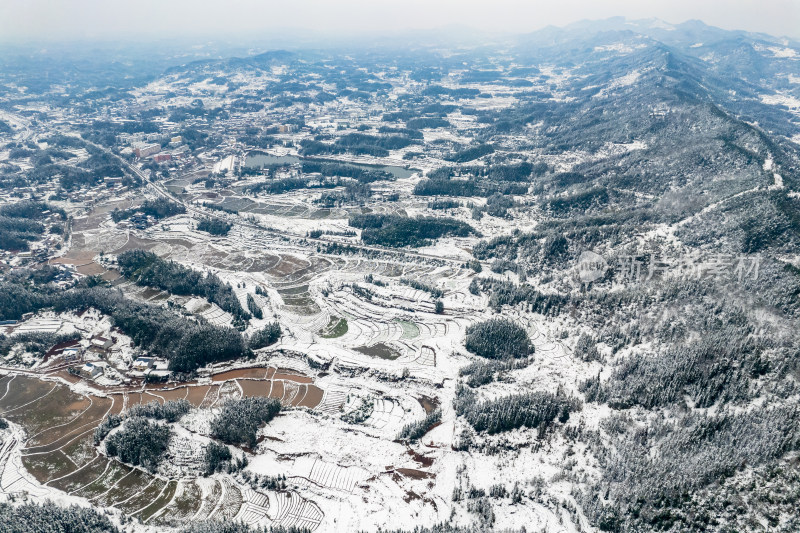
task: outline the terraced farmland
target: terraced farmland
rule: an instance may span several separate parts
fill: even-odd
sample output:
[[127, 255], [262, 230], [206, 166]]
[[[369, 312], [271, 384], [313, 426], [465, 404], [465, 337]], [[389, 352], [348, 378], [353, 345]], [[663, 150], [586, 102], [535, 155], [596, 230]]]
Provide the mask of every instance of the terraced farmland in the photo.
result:
[[63, 382], [22, 375], [0, 376], [0, 415], [25, 429], [24, 441], [9, 440], [0, 444], [0, 485], [4, 492], [13, 492], [14, 487], [29, 491], [40, 483], [43, 493], [57, 491], [85, 499], [98, 506], [115, 508], [146, 523], [171, 524], [187, 520], [226, 519], [241, 519], [253, 524], [299, 525], [314, 528], [321, 522], [322, 513], [317, 505], [293, 492], [261, 493], [241, 486], [229, 476], [219, 474], [216, 478], [166, 479], [108, 458], [98, 452], [93, 441], [94, 430], [106, 415], [123, 413], [132, 406], [143, 402], [187, 399], [193, 406], [211, 408], [226, 396], [260, 396], [278, 398], [284, 405], [314, 408], [321, 404], [326, 393], [305, 376], [279, 371], [275, 368], [262, 367], [231, 371], [213, 376], [213, 385], [187, 385], [171, 388], [109, 391], [107, 395], [77, 393]]

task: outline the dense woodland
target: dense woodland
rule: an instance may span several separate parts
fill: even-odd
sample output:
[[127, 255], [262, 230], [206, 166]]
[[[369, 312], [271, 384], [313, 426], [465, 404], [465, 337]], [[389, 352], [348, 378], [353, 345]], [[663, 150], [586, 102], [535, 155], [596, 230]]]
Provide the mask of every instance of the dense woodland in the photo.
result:
[[197, 224], [197, 229], [211, 234], [217, 236], [222, 236], [227, 235], [232, 227], [232, 224], [218, 218], [207, 217], [200, 220]]
[[173, 423], [177, 421], [190, 410], [191, 406], [185, 399], [175, 401], [168, 401], [163, 404], [156, 401], [132, 406], [125, 414], [124, 418], [119, 415], [109, 414], [94, 431], [94, 441], [96, 446], [103, 442], [108, 457], [117, 457], [120, 461], [136, 466], [140, 466], [152, 472], [156, 469], [167, 449], [172, 433], [168, 423]]
[[162, 197], [154, 199], [146, 199], [140, 206], [125, 210], [115, 208], [111, 214], [112, 219], [116, 222], [127, 219], [138, 213], [150, 216], [156, 219], [160, 219], [185, 213], [186, 211], [184, 206]]
[[563, 423], [568, 421], [571, 412], [582, 409], [579, 399], [568, 397], [561, 390], [554, 394], [542, 392], [523, 393], [499, 398], [494, 400], [479, 400], [475, 392], [468, 388], [461, 386], [456, 392], [454, 406], [458, 415], [463, 417], [475, 431], [494, 434], [523, 427], [545, 429], [556, 420]]
[[30, 332], [18, 333], [8, 336], [0, 334], [0, 356], [7, 356], [15, 346], [21, 346], [25, 352], [40, 357], [45, 355], [51, 348], [62, 343], [79, 340], [81, 337], [80, 333], [76, 332], [64, 334], [58, 334], [38, 331]]
[[520, 325], [501, 317], [472, 325], [466, 329], [465, 346], [468, 351], [485, 358], [492, 359], [501, 359], [526, 357], [534, 351], [534, 347], [530, 340], [526, 331]]
[[[29, 243], [41, 239], [46, 230], [46, 226], [42, 221], [51, 213], [59, 216], [61, 220], [67, 219], [64, 211], [44, 202], [26, 201], [22, 201], [0, 206], [0, 250], [13, 250], [24, 251], [29, 249]], [[51, 226], [50, 231], [57, 230], [59, 226]]]
[[132, 301], [124, 297], [120, 291], [97, 286], [93, 287], [83, 284], [67, 291], [57, 290], [47, 286], [29, 286], [10, 280], [0, 283], [0, 299], [8, 304], [0, 308], [1, 319], [19, 319], [25, 313], [50, 308], [60, 311], [79, 311], [92, 307], [111, 317], [115, 325], [131, 338], [136, 346], [169, 360], [171, 369], [180, 372], [189, 372], [211, 362], [246, 356], [251, 352], [241, 334], [233, 328], [215, 326], [183, 317], [166, 308]]
[[93, 509], [74, 505], [65, 508], [52, 502], [48, 502], [43, 504], [25, 503], [18, 505], [7, 503], [0, 503], [0, 528], [5, 533], [117, 533], [121, 531], [112, 523], [106, 515]]
[[119, 255], [117, 260], [123, 275], [141, 285], [149, 286], [161, 289], [177, 295], [190, 295], [202, 297], [215, 304], [241, 321], [246, 321], [250, 319], [250, 314], [243, 309], [231, 286], [211, 272], [203, 274], [172, 261], [163, 260], [153, 253], [145, 250], [136, 249], [126, 251]]
[[398, 435], [398, 439], [404, 440], [415, 441], [420, 438], [437, 424], [441, 421], [441, 409], [434, 409], [431, 413], [427, 414], [425, 418], [420, 421], [409, 423], [402, 428]]
[[106, 453], [111, 457], [115, 457], [125, 463], [142, 467], [149, 471], [154, 472], [166, 452], [172, 432], [168, 426], [139, 416], [133, 417], [128, 416], [119, 430], [110, 434], [104, 441]]
[[211, 435], [226, 443], [237, 445], [245, 445], [252, 449], [256, 446], [258, 429], [276, 416], [282, 408], [279, 401], [273, 398], [253, 397], [244, 397], [239, 399], [230, 399], [223, 403], [220, 412], [212, 422], [211, 427]]
[[280, 338], [282, 331], [278, 322], [273, 322], [256, 331], [249, 337], [248, 341], [249, 347], [253, 350], [257, 350], [276, 343]]
[[460, 220], [443, 217], [421, 217], [413, 218], [390, 215], [359, 214], [351, 216], [348, 220], [349, 226], [362, 229], [361, 238], [364, 243], [398, 247], [406, 246], [419, 247], [429, 244], [439, 238], [447, 236], [463, 237], [479, 233], [468, 224]]
[[381, 170], [336, 163], [323, 162], [319, 162], [311, 160], [304, 160], [301, 167], [303, 172], [311, 174], [318, 173], [325, 177], [347, 177], [352, 178], [360, 183], [365, 184], [381, 180], [391, 180], [393, 176], [391, 173]]
[[213, 441], [206, 446], [203, 457], [203, 472], [206, 476], [217, 472], [222, 471], [229, 467], [232, 455], [228, 447]]

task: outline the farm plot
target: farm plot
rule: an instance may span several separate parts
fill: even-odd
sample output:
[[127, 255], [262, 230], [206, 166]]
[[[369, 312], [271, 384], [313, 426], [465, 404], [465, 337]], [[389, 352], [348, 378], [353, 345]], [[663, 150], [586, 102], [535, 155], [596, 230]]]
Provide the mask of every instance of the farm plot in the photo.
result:
[[[24, 408], [10, 409], [5, 412], [5, 416], [15, 422], [25, 426], [29, 433], [35, 436], [43, 436], [46, 429], [46, 435], [50, 436], [50, 430], [59, 427], [68, 427], [70, 421], [74, 420], [77, 416], [86, 411], [92, 404], [91, 400], [83, 396], [73, 393], [69, 388], [62, 386], [56, 386], [52, 390]], [[37, 386], [32, 383], [27, 386], [34, 388]], [[28, 378], [21, 378], [30, 381], [39, 381]], [[21, 384], [23, 380], [17, 380], [16, 384]]]
[[328, 325], [319, 332], [321, 337], [331, 339], [343, 336], [348, 330], [348, 324], [346, 318], [335, 317], [331, 316]]
[[202, 502], [202, 491], [195, 481], [189, 480], [185, 480], [178, 483], [175, 496], [169, 504], [165, 506], [162, 513], [154, 518], [155, 523], [165, 519], [181, 521], [190, 519], [197, 514], [200, 509]]
[[405, 411], [399, 402], [389, 398], [377, 398], [375, 402], [372, 414], [365, 423], [378, 429], [395, 428], [399, 429], [404, 424]]
[[[31, 494], [45, 495], [53, 489], [87, 499], [95, 505], [115, 508], [146, 523], [165, 525], [188, 519], [241, 519], [251, 523], [293, 525], [316, 528], [323, 515], [316, 505], [293, 492], [266, 494], [243, 489], [226, 475], [214, 480], [165, 479], [100, 455], [94, 446], [92, 433], [104, 416], [144, 402], [187, 398], [195, 405], [212, 405], [222, 398], [247, 394], [280, 398], [284, 404], [317, 407], [324, 397], [324, 391], [313, 384], [310, 377], [277, 370], [274, 366], [229, 371], [215, 376], [215, 385], [188, 385], [167, 389], [154, 388], [138, 392], [118, 392], [105, 397], [76, 394], [65, 385], [24, 376], [4, 376], [0, 378], [0, 415], [23, 427], [30, 435], [28, 448], [19, 438], [8, 439], [0, 445], [0, 488], [3, 492], [26, 491]], [[171, 445], [169, 459], [176, 463], [187, 462], [198, 453], [190, 439], [184, 438]], [[184, 449], [186, 457], [175, 455], [173, 448]]]
[[377, 343], [370, 346], [366, 346], [356, 347], [355, 350], [368, 356], [391, 361], [395, 360], [401, 357], [401, 353], [392, 347], [384, 343]]
[[187, 396], [189, 392], [189, 387], [181, 387], [176, 389], [166, 390], [149, 390], [148, 393], [159, 398], [162, 402], [167, 401], [174, 401], [183, 399], [187, 399]]
[[299, 494], [293, 491], [282, 491], [275, 493], [270, 493], [269, 497], [270, 509], [274, 509], [271, 515], [274, 524], [286, 527], [290, 527], [315, 529], [320, 523], [324, 515], [319, 507], [314, 503], [301, 497]]
[[201, 487], [202, 493], [202, 505], [194, 517], [195, 520], [208, 519], [217, 507], [222, 495], [222, 485], [217, 479], [211, 479], [210, 484], [206, 483]]
[[[310, 408], [314, 408], [320, 405], [325, 395], [325, 391], [313, 383], [313, 379], [307, 376], [281, 371], [273, 367], [256, 367], [227, 371], [212, 376], [213, 381], [226, 389], [221, 389], [217, 396], [225, 396], [225, 390], [236, 391], [245, 396], [259, 396], [279, 399], [284, 406], [300, 406]], [[212, 405], [217, 399], [211, 400], [207, 394], [202, 406]]]
[[47, 484], [67, 493], [73, 493], [91, 483], [105, 472], [110, 466], [111, 462], [104, 457], [96, 455], [94, 459], [82, 467], [63, 477], [52, 480]]
[[205, 398], [209, 392], [213, 387], [208, 385], [199, 385], [197, 386], [187, 387], [187, 394], [186, 398], [193, 406], [198, 407], [202, 404]]
[[264, 494], [255, 491], [251, 489], [247, 489], [242, 493], [243, 499], [242, 507], [237, 518], [249, 525], [254, 525], [268, 517], [269, 507], [269, 498]]
[[255, 379], [263, 379], [267, 377], [268, 368], [262, 367], [256, 367], [252, 368], [247, 368], [232, 370], [216, 374], [211, 377], [214, 382], [220, 382], [238, 378]]
[[55, 390], [57, 386], [55, 383], [47, 382], [25, 376], [16, 376], [7, 384], [8, 392], [0, 401], [0, 411], [5, 417], [10, 418], [12, 413], [19, 410], [24, 407], [32, 404]]
[[119, 489], [111, 493], [106, 501], [111, 504], [113, 502], [114, 506], [120, 509], [127, 514], [135, 516], [149, 507], [158, 499], [166, 488], [167, 482], [158, 478], [153, 478], [144, 487], [138, 490], [134, 491], [123, 489]]
[[170, 503], [175, 495], [176, 490], [178, 485], [178, 481], [170, 480], [167, 484], [158, 497], [149, 505], [134, 515], [146, 523], [154, 517], [163, 513], [166, 505]]
[[222, 478], [222, 496], [218, 505], [214, 511], [212, 517], [216, 519], [225, 521], [233, 519], [239, 512], [243, 504], [242, 494], [238, 487], [226, 478]]
[[20, 456], [14, 452], [21, 446], [21, 443], [14, 437], [5, 440], [0, 447], [0, 493], [11, 494], [17, 493], [38, 496], [42, 496], [47, 495], [47, 490], [36, 485], [29, 479], [29, 475], [22, 464]]
[[318, 408], [320, 412], [327, 414], [335, 414], [340, 412], [345, 404], [349, 389], [330, 389], [324, 392], [324, 395]]
[[308, 285], [301, 286], [282, 289], [278, 289], [278, 293], [282, 298], [287, 311], [306, 316], [314, 315], [320, 312], [320, 308], [316, 303], [308, 290]]
[[308, 468], [308, 473], [304, 476], [300, 476], [289, 478], [300, 486], [304, 486], [310, 483], [326, 488], [349, 493], [353, 493], [357, 485], [365, 481], [370, 475], [367, 470], [357, 467], [346, 467], [331, 462], [325, 461], [315, 457]]
[[120, 480], [130, 473], [130, 469], [119, 463], [105, 459], [105, 467], [100, 475], [74, 491], [73, 494], [92, 500], [96, 499], [106, 494]]

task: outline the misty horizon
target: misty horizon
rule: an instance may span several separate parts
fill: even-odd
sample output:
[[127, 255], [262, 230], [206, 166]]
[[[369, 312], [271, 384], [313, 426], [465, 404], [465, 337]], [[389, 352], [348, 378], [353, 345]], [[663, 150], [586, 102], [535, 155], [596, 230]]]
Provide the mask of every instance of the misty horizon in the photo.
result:
[[164, 5], [148, 0], [136, 4], [135, 8], [115, 2], [80, 1], [67, 4], [56, 4], [39, 0], [25, 3], [0, 3], [0, 43], [33, 44], [43, 42], [64, 42], [224, 40], [238, 42], [250, 40], [285, 40], [289, 43], [325, 40], [343, 41], [395, 38], [419, 33], [444, 32], [450, 37], [506, 36], [535, 32], [551, 26], [562, 27], [586, 21], [603, 21], [613, 18], [623, 18], [630, 22], [657, 19], [673, 26], [695, 20], [726, 30], [764, 33], [779, 37], [800, 38], [800, 3], [789, 0], [775, 0], [764, 3], [711, 1], [698, 5], [688, 1], [642, 4], [631, 0], [597, 3], [574, 0], [555, 6], [540, 2], [519, 2], [515, 0], [501, 0], [488, 7], [481, 3], [444, 1], [427, 3], [417, 0], [401, 3], [383, 3], [379, 6], [359, 0], [348, 0], [330, 5], [319, 5], [307, 0], [286, 5], [245, 0], [222, 6], [209, 2], [188, 2], [181, 0]]

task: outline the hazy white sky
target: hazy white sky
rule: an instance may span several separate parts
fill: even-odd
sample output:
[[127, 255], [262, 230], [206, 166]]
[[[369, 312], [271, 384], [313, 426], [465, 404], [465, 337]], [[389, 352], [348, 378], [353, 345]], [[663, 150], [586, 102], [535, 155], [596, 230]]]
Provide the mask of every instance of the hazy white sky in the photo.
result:
[[728, 29], [739, 29], [800, 37], [800, 0], [429, 0], [127, 0], [0, 0], [0, 40], [22, 42], [63, 39], [198, 36], [218, 37], [300, 28], [322, 33], [355, 33], [396, 31], [458, 25], [493, 31], [528, 32], [550, 24], [561, 25], [578, 20], [604, 18], [620, 15], [630, 18], [658, 17], [672, 23], [695, 19]]

